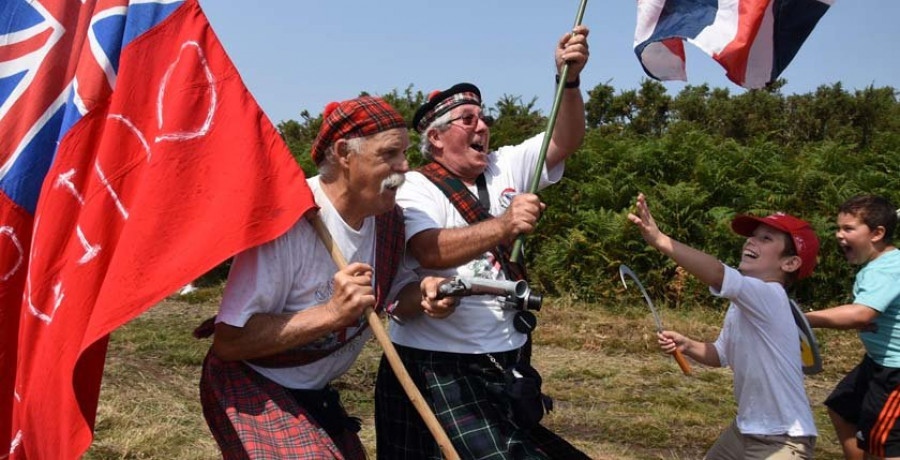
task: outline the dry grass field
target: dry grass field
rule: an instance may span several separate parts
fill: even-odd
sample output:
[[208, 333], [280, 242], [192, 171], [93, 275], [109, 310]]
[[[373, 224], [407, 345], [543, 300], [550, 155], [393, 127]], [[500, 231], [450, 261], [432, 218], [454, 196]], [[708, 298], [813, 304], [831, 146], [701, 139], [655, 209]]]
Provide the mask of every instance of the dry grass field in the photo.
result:
[[[546, 301], [535, 338], [535, 366], [543, 373], [546, 392], [555, 398], [556, 409], [544, 422], [596, 459], [698, 459], [735, 415], [730, 370], [694, 366], [693, 376], [683, 376], [673, 359], [657, 351], [652, 319], [637, 298], [632, 304], [598, 305], [567, 299]], [[186, 298], [166, 300], [112, 335], [100, 400], [95, 440], [85, 459], [208, 459], [221, 458], [202, 418], [197, 387], [201, 363], [210, 341], [193, 339], [191, 330], [217, 309], [219, 289], [211, 288]], [[820, 433], [817, 448], [817, 459], [840, 459], [840, 451], [821, 403], [838, 379], [856, 363], [863, 350], [854, 332], [817, 331], [825, 362], [825, 372], [805, 380]], [[362, 438], [374, 459], [374, 438], [372, 393], [380, 350], [375, 342], [368, 344], [353, 370], [337, 382], [350, 413], [363, 418]], [[674, 310], [664, 308], [662, 314], [665, 325], [695, 337], [713, 341], [722, 322], [725, 304], [715, 304], [722, 309], [704, 308]]]

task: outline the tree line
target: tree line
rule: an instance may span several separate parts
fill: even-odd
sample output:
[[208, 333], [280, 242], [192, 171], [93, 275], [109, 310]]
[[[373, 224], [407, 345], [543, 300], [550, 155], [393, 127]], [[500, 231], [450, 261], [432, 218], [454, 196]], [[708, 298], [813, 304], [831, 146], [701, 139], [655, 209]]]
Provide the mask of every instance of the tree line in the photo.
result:
[[[784, 79], [764, 89], [734, 94], [726, 88], [711, 88], [707, 85], [687, 86], [673, 96], [656, 80], [644, 80], [638, 89], [618, 90], [604, 82], [587, 91], [586, 105], [587, 135], [582, 148], [568, 160], [563, 181], [540, 195], [549, 206], [535, 233], [526, 240], [526, 260], [533, 284], [546, 294], [567, 293], [591, 302], [623, 294], [617, 275], [618, 264], [626, 263], [639, 274], [652, 295], [676, 305], [710, 300], [705, 288], [657, 252], [649, 249], [626, 218], [639, 191], [645, 193], [662, 230], [679, 240], [704, 250], [733, 265], [739, 261], [742, 239], [731, 232], [729, 223], [736, 213], [763, 215], [781, 210], [811, 221], [822, 243], [816, 273], [798, 284], [793, 294], [803, 305], [820, 308], [849, 300], [854, 270], [846, 263], [833, 235], [838, 204], [858, 193], [882, 194], [897, 204], [900, 192], [900, 107], [897, 90], [891, 87], [871, 87], [850, 91], [837, 82], [804, 94], [783, 94]], [[504, 95], [486, 109], [497, 120], [490, 133], [493, 147], [519, 142], [544, 129], [547, 117], [536, 109], [536, 99], [526, 100], [519, 96]], [[308, 152], [323, 119], [304, 110], [298, 119], [279, 122], [279, 131], [308, 176], [316, 173]], [[427, 95], [411, 86], [382, 95], [409, 120]], [[410, 152], [411, 167], [424, 162], [417, 152]], [[413, 146], [419, 137], [411, 131]]]

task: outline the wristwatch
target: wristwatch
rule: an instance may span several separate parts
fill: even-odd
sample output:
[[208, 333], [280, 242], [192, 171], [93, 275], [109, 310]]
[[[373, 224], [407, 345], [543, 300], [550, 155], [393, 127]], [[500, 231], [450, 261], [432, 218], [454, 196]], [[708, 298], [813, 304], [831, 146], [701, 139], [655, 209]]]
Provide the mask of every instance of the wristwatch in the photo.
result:
[[[580, 86], [580, 76], [578, 76], [575, 80], [571, 82], [567, 81], [564, 86], [566, 89], [570, 89], [579, 88]], [[560, 80], [560, 75], [557, 74], [555, 78], [557, 85], [559, 84]]]

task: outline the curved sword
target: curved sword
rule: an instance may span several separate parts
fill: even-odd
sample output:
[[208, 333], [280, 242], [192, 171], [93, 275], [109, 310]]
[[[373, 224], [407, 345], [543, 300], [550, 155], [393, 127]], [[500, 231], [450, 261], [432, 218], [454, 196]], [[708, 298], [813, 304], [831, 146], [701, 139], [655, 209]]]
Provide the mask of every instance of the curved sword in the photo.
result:
[[[627, 266], [623, 264], [619, 268], [620, 279], [627, 290], [628, 286], [626, 280], [626, 276], [632, 279], [644, 298], [651, 311], [657, 327], [657, 332], [662, 332], [664, 329], [659, 316], [652, 301], [644, 287], [634, 272]], [[673, 356], [686, 376], [691, 374], [691, 367], [684, 357], [681, 351], [676, 348]]]

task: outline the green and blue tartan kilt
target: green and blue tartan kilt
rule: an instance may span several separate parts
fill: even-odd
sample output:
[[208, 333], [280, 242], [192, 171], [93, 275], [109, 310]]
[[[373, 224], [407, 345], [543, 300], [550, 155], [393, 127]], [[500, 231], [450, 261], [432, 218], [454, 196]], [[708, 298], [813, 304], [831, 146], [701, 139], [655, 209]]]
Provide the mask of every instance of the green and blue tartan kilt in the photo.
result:
[[[493, 365], [486, 355], [461, 354], [418, 350], [397, 345], [397, 350], [411, 377], [440, 422], [461, 458], [490, 460], [511, 459], [557, 459], [576, 460], [590, 458], [562, 438], [540, 425], [529, 430], [518, 427], [512, 419], [512, 407], [504, 393], [505, 381], [502, 372]], [[442, 459], [441, 450], [397, 380], [386, 359], [382, 356], [376, 382], [375, 413], [377, 458], [387, 460], [407, 460]], [[503, 368], [516, 362], [519, 350], [491, 354]]]

